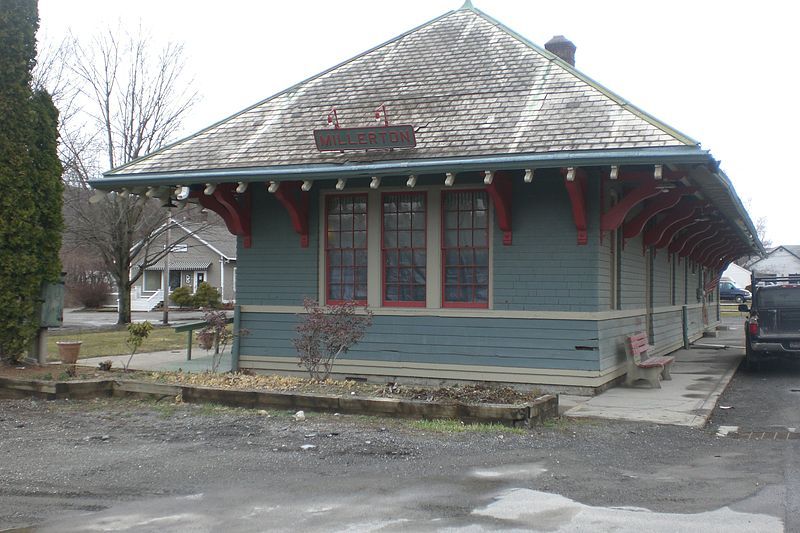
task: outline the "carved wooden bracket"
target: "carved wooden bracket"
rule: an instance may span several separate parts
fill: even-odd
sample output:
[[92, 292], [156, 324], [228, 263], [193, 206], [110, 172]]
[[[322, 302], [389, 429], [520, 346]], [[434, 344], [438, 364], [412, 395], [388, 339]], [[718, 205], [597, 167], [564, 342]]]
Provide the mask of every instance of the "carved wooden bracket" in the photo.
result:
[[669, 245], [668, 249], [669, 253], [675, 253], [682, 257], [688, 256], [687, 250], [695, 245], [701, 240], [714, 235], [718, 232], [716, 226], [707, 222], [696, 222], [686, 226], [680, 234], [675, 237]]
[[723, 238], [709, 244], [707, 246], [698, 248], [695, 253], [691, 255], [694, 258], [701, 264], [708, 265], [710, 266], [715, 264], [720, 258], [734, 248], [737, 245], [730, 243], [732, 242], [728, 239], [735, 238], [733, 235], [727, 234]]
[[486, 188], [487, 192], [492, 200], [494, 206], [499, 228], [503, 233], [503, 245], [511, 245], [513, 237], [512, 228], [512, 182], [510, 177], [506, 173], [497, 172], [492, 181]]
[[202, 206], [218, 214], [224, 221], [228, 230], [233, 234], [242, 237], [244, 248], [250, 248], [252, 243], [251, 222], [251, 190], [247, 191], [238, 198], [234, 194], [235, 185], [230, 182], [217, 185], [212, 195], [207, 195], [201, 190], [195, 190], [190, 193], [192, 197], [197, 198]]
[[586, 185], [587, 179], [584, 169], [576, 169], [572, 180], [568, 179], [568, 169], [562, 169], [562, 172], [565, 176], [564, 183], [571, 202], [573, 217], [577, 232], [577, 245], [588, 245], [587, 217], [586, 210]]
[[[673, 246], [677, 246], [677, 242], [674, 242], [670, 247], [671, 252], [683, 257], [693, 257], [692, 254], [704, 243], [708, 245], [710, 239], [716, 238], [721, 232], [719, 226], [713, 224], [708, 227], [695, 232], [694, 235], [690, 235], [684, 242], [680, 250], [677, 249], [672, 252]], [[685, 238], [682, 234], [681, 238]]]
[[624, 225], [623, 234], [624, 239], [629, 239], [633, 238], [641, 233], [648, 221], [658, 214], [678, 204], [683, 196], [693, 194], [697, 189], [693, 187], [685, 187], [673, 190], [661, 195], [657, 198], [645, 206], [642, 211]]
[[276, 199], [284, 206], [288, 213], [294, 229], [300, 236], [300, 246], [306, 249], [309, 245], [309, 193], [301, 189], [302, 181], [292, 181], [290, 182], [281, 182], [274, 194]]
[[647, 199], [661, 194], [661, 190], [657, 188], [658, 183], [655, 180], [651, 179], [646, 181], [627, 193], [622, 199], [602, 215], [601, 220], [601, 231], [613, 231], [621, 226], [629, 212], [637, 205]]
[[[676, 232], [691, 222], [698, 207], [697, 203], [684, 201], [674, 209], [668, 212], [660, 222], [646, 232], [643, 237], [643, 247], [654, 245], [661, 247], [669, 243]], [[667, 239], [665, 243], [661, 244], [665, 239]]]

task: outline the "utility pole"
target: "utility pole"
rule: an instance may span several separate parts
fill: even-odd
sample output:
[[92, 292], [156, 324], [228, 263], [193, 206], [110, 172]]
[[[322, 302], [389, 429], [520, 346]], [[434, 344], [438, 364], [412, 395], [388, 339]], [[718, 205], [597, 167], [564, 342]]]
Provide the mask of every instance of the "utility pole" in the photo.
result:
[[169, 217], [168, 215], [167, 227], [165, 235], [165, 249], [166, 253], [164, 259], [163, 297], [163, 317], [162, 321], [163, 325], [169, 325], [169, 301], [170, 289], [169, 285], [170, 277], [170, 234], [172, 221], [171, 214], [171, 208], [168, 207]]

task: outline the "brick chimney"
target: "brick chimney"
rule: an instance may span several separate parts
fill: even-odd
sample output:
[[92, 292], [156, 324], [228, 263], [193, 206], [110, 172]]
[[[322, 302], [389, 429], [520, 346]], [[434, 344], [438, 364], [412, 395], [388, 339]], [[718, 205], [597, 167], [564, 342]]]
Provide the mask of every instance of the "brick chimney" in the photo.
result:
[[576, 47], [572, 42], [562, 35], [556, 35], [545, 44], [545, 49], [557, 56], [564, 61], [572, 66], [575, 66], [575, 57]]

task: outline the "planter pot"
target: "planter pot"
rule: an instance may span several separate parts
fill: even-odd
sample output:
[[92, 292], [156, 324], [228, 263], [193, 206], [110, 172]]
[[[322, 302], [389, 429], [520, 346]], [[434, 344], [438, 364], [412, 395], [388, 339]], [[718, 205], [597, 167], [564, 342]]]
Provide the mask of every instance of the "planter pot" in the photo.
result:
[[65, 364], [75, 364], [77, 361], [82, 341], [58, 341], [57, 344], [61, 361]]

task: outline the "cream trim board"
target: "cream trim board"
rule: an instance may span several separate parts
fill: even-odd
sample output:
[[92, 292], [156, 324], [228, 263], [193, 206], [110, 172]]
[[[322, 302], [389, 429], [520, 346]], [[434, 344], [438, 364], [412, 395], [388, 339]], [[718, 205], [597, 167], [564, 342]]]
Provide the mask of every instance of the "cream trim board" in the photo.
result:
[[[444, 308], [433, 309], [423, 308], [371, 308], [373, 314], [379, 316], [417, 316], [440, 317], [489, 318], [535, 319], [552, 320], [592, 320], [596, 321], [640, 317], [645, 315], [645, 309], [614, 311], [582, 312], [538, 311]], [[306, 310], [301, 306], [241, 305], [241, 313], [266, 314], [303, 314]], [[680, 311], [682, 306], [655, 309], [654, 313], [663, 313]], [[702, 303], [698, 305], [689, 308], [702, 307]], [[362, 309], [357, 313], [365, 313]]]

